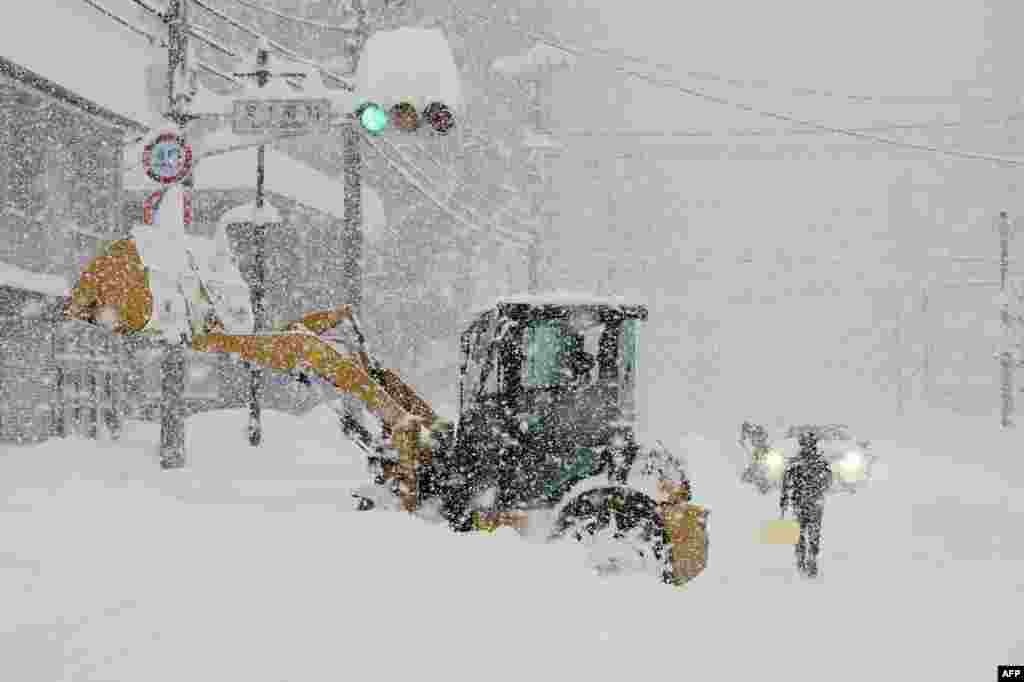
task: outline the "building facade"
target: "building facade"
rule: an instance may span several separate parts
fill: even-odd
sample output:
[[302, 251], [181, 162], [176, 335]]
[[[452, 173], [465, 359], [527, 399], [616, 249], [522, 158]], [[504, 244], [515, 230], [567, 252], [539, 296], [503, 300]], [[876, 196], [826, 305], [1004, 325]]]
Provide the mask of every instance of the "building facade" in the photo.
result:
[[51, 429], [57, 374], [53, 344], [56, 319], [61, 302], [83, 263], [95, 255], [101, 242], [120, 234], [121, 157], [125, 137], [142, 131], [138, 124], [75, 93], [12, 60], [0, 57], [0, 321], [0, 441], [29, 441], [47, 438]]

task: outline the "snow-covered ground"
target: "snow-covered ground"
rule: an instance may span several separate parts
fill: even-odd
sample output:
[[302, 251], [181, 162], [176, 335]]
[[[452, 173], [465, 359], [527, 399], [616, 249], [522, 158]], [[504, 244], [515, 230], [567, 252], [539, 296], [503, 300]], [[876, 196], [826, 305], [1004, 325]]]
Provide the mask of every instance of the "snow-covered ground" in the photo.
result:
[[874, 445], [884, 458], [872, 489], [854, 496], [831, 498], [824, 523], [822, 582], [796, 581], [789, 548], [758, 545], [757, 526], [776, 514], [776, 501], [739, 486], [740, 453], [728, 442], [683, 433], [675, 442], [692, 466], [697, 501], [712, 506], [710, 564], [704, 574], [682, 590], [637, 578], [602, 579], [585, 572], [577, 547], [533, 545], [513, 533], [459, 535], [397, 512], [350, 512], [348, 489], [365, 480], [359, 452], [343, 440], [330, 410], [321, 406], [302, 419], [267, 411], [263, 447], [246, 445], [243, 411], [206, 414], [189, 419], [189, 467], [161, 472], [157, 459], [158, 426], [132, 423], [120, 442], [99, 444], [74, 439], [0, 450], [0, 679], [20, 680], [383, 680], [698, 679], [872, 680], [876, 679], [989, 680], [997, 664], [1024, 660], [1024, 546], [1020, 534], [1024, 505], [1013, 493], [1024, 488], [1020, 435], [999, 433], [992, 422], [930, 416], [930, 431], [910, 417]]

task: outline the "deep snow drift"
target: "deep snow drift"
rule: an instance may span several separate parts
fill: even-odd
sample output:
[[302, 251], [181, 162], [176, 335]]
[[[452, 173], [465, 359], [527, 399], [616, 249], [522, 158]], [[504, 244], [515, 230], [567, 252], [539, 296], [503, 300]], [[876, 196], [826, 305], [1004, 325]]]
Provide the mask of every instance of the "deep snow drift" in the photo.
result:
[[674, 589], [640, 578], [599, 578], [585, 572], [577, 547], [532, 545], [510, 531], [460, 536], [396, 512], [351, 513], [347, 489], [365, 480], [358, 451], [343, 441], [330, 410], [321, 406], [302, 419], [266, 412], [264, 446], [254, 450], [245, 443], [243, 411], [213, 413], [189, 419], [189, 467], [163, 473], [156, 459], [157, 426], [133, 423], [117, 444], [95, 444], [74, 439], [0, 450], [0, 678], [23, 680], [239, 680], [402, 679], [491, 680], [687, 678], [700, 680], [761, 679], [850, 680], [914, 678], [956, 681], [989, 679], [997, 664], [1024, 660], [1020, 614], [1024, 605], [1024, 551], [1019, 534], [1024, 506], [1013, 494], [1024, 481], [1017, 434], [1001, 434], [987, 421], [935, 421], [933, 434], [910, 430], [920, 448], [875, 441], [884, 459], [872, 489], [854, 496], [830, 498], [823, 530], [822, 582], [795, 580], [790, 548], [756, 545], [758, 523], [776, 514], [777, 502], [738, 485], [741, 456], [734, 445], [690, 435], [674, 440], [692, 466], [696, 500], [712, 507], [709, 569], [686, 588]]

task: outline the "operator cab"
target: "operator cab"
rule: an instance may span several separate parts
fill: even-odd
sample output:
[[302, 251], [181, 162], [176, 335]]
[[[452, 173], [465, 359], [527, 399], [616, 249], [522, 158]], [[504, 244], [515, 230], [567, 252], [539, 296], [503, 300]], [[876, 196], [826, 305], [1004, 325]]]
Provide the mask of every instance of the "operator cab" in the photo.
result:
[[535, 297], [505, 298], [478, 316], [462, 337], [462, 373], [460, 389], [460, 417], [464, 418], [485, 403], [500, 403], [507, 412], [519, 415], [537, 413], [538, 408], [558, 402], [600, 411], [605, 419], [611, 410], [617, 419], [632, 422], [635, 413], [638, 325], [648, 317], [646, 307], [613, 301], [587, 300], [561, 302]]

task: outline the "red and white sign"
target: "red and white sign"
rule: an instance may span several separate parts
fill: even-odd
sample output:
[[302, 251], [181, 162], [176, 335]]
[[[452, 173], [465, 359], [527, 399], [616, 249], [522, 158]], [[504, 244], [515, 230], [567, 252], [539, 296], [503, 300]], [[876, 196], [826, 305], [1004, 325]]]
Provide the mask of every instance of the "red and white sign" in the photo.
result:
[[[151, 195], [145, 200], [143, 208], [143, 223], [147, 225], [153, 225], [155, 220], [156, 213], [160, 207], [160, 203], [164, 193], [164, 190], [158, 190]], [[187, 226], [191, 225], [193, 221], [193, 210], [192, 193], [186, 190], [182, 192], [183, 202], [183, 223]]]
[[162, 184], [170, 184], [178, 182], [188, 176], [192, 169], [192, 148], [185, 140], [183, 136], [174, 131], [165, 131], [160, 133], [150, 142], [144, 148], [142, 160], [145, 171], [148, 177]]

